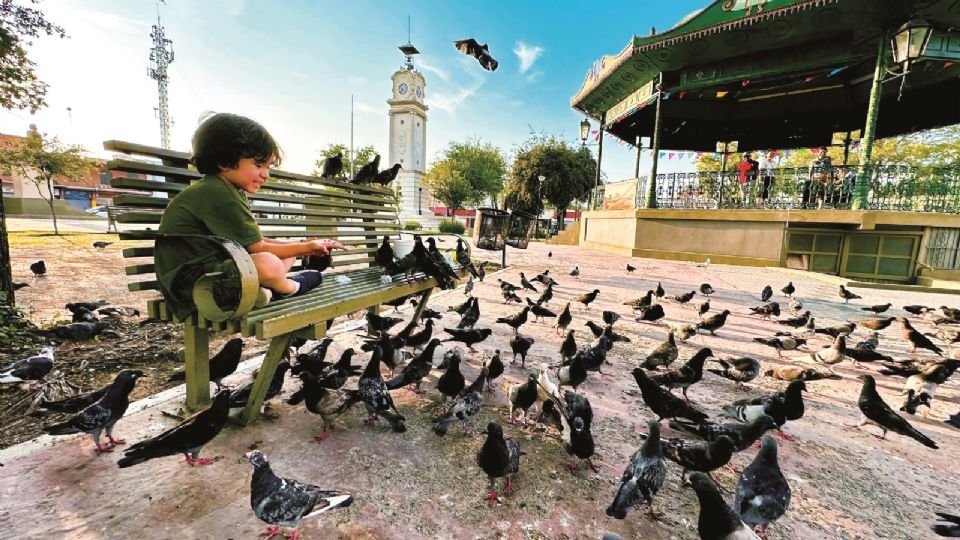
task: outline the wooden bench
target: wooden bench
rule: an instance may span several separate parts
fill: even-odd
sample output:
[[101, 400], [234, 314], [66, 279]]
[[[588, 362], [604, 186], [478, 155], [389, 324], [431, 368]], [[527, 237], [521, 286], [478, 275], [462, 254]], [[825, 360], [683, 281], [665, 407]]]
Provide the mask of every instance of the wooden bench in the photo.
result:
[[[420, 281], [410, 284], [400, 278], [384, 285], [373, 257], [384, 234], [396, 240], [403, 231], [397, 215], [397, 201], [393, 192], [386, 188], [354, 185], [327, 179], [275, 170], [257, 194], [249, 195], [251, 208], [265, 237], [282, 239], [323, 238], [336, 239], [351, 249], [333, 252], [334, 269], [324, 272], [324, 283], [303, 296], [273, 301], [261, 308], [253, 309], [259, 286], [252, 260], [243, 247], [231, 241], [215, 237], [206, 238], [214, 252], [222, 253], [222, 261], [215, 270], [202, 275], [191, 287], [196, 311], [184, 320], [176, 320], [162, 296], [148, 301], [148, 313], [151, 317], [183, 324], [186, 362], [187, 409], [196, 409], [209, 402], [208, 333], [212, 330], [271, 340], [250, 399], [240, 418], [242, 425], [251, 422], [258, 414], [275, 368], [293, 338], [320, 339], [326, 335], [327, 322], [338, 316], [365, 309], [377, 312], [381, 303], [418, 293], [423, 295], [415, 316], [419, 316], [437, 282], [418, 273]], [[117, 177], [111, 180], [113, 187], [144, 191], [140, 194], [121, 194], [114, 198], [115, 217], [121, 224], [135, 224], [148, 230], [121, 230], [120, 240], [177, 241], [176, 237], [157, 234], [156, 229], [170, 199], [202, 175], [188, 166], [190, 154], [113, 140], [103, 143], [106, 150], [127, 155], [113, 159], [107, 165], [111, 171], [143, 175], [147, 178]], [[130, 291], [158, 291], [153, 262], [153, 244], [147, 247], [125, 248], [123, 256], [141, 261], [126, 268], [126, 275], [146, 278], [129, 284]], [[350, 283], [337, 283], [336, 276], [346, 276]]]

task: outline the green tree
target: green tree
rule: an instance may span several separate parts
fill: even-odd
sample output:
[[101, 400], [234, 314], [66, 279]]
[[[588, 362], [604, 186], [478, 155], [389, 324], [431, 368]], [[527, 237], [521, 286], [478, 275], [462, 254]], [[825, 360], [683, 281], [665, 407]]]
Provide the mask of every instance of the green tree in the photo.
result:
[[[45, 98], [49, 86], [37, 78], [35, 71], [36, 64], [29, 59], [26, 49], [32, 44], [32, 40], [43, 35], [55, 35], [63, 38], [66, 34], [62, 28], [46, 20], [40, 10], [28, 6], [18, 5], [12, 0], [0, 0], [0, 107], [7, 109], [25, 109], [35, 113], [46, 105]], [[30, 0], [30, 4], [37, 5], [39, 0]]]
[[488, 198], [495, 201], [497, 195], [503, 188], [503, 184], [508, 168], [506, 159], [500, 149], [493, 145], [477, 139], [469, 139], [464, 142], [451, 142], [443, 152], [440, 160], [434, 162], [426, 174], [425, 182], [431, 193], [448, 207], [454, 210], [483, 204]]
[[56, 138], [44, 139], [37, 131], [33, 131], [19, 144], [0, 150], [0, 165], [16, 171], [35, 184], [49, 206], [54, 226], [55, 234], [59, 235], [56, 213], [54, 203], [54, 179], [82, 180], [98, 166], [96, 162], [83, 157], [84, 150], [78, 146], [65, 146]]
[[[335, 144], [331, 143], [325, 149], [321, 151], [322, 158], [315, 161], [313, 176], [319, 176], [322, 170], [324, 159], [334, 156], [338, 153], [342, 153], [343, 169], [341, 176], [346, 177], [350, 176], [350, 158], [351, 154], [349, 146], [339, 143]], [[360, 148], [355, 148], [353, 153], [354, 159], [354, 171], [358, 170], [363, 166], [373, 160], [374, 156], [378, 154], [372, 145], [368, 145]], [[381, 157], [381, 167], [383, 168], [384, 164]]]
[[[537, 214], [542, 212], [544, 200], [557, 209], [559, 216], [564, 216], [571, 203], [576, 200], [582, 200], [588, 196], [595, 183], [596, 162], [586, 147], [569, 144], [565, 141], [554, 136], [534, 135], [518, 149], [513, 161], [510, 182], [506, 188], [505, 204], [511, 207]], [[542, 174], [544, 179], [541, 185], [539, 178]], [[563, 218], [558, 224], [563, 227]]]

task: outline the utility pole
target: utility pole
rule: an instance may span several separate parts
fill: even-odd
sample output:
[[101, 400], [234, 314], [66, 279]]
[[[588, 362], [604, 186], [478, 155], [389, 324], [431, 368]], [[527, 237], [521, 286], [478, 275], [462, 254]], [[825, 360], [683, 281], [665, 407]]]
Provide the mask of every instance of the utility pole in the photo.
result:
[[355, 95], [351, 94], [350, 122], [350, 178], [353, 179], [354, 177], [354, 96]]
[[174, 61], [174, 53], [171, 40], [166, 38], [164, 29], [160, 23], [159, 6], [157, 24], [152, 26], [151, 37], [153, 41], [153, 48], [149, 51], [150, 66], [148, 70], [148, 75], [157, 81], [159, 102], [157, 113], [160, 121], [161, 135], [161, 148], [170, 149], [170, 121], [168, 97], [168, 89], [169, 77], [166, 69]]

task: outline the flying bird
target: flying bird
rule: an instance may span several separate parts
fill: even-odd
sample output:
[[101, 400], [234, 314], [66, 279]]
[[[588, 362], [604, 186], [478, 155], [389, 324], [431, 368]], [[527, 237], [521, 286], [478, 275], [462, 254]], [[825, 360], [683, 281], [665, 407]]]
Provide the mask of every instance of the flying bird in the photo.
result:
[[490, 55], [489, 49], [487, 44], [480, 45], [473, 37], [468, 39], [454, 41], [454, 45], [457, 50], [469, 56], [476, 58], [481, 66], [488, 71], [496, 71], [499, 62]]

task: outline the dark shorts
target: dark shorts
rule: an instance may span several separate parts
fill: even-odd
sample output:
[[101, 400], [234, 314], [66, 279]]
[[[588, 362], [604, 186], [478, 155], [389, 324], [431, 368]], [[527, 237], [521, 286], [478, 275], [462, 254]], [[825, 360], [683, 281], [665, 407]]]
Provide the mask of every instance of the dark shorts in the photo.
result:
[[769, 196], [770, 189], [776, 178], [772, 175], [765, 175], [761, 177], [762, 180], [759, 198], [763, 199], [767, 199]]

